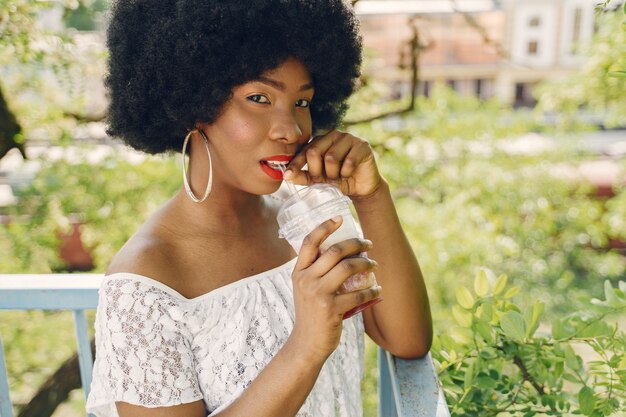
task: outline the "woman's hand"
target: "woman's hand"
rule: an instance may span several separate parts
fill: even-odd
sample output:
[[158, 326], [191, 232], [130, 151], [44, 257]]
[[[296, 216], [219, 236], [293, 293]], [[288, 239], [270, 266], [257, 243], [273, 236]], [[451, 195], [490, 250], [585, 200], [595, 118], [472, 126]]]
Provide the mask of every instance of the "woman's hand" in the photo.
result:
[[338, 295], [337, 290], [347, 278], [356, 273], [373, 271], [377, 265], [374, 261], [356, 255], [371, 248], [371, 242], [363, 239], [349, 239], [330, 246], [325, 252], [319, 254], [322, 242], [340, 226], [342, 219], [338, 217], [324, 222], [305, 237], [292, 275], [296, 318], [290, 341], [296, 345], [296, 351], [315, 361], [325, 361], [338, 345], [342, 330], [343, 314], [353, 308], [379, 296], [381, 287], [376, 287]]
[[[334, 130], [323, 135], [315, 137], [301, 149], [290, 163], [286, 172], [284, 178], [298, 185], [308, 185], [316, 183], [329, 183], [338, 186], [343, 194], [355, 198], [367, 198], [378, 190], [382, 180], [377, 167], [372, 149], [368, 142], [347, 133]], [[308, 171], [301, 170], [306, 163]]]

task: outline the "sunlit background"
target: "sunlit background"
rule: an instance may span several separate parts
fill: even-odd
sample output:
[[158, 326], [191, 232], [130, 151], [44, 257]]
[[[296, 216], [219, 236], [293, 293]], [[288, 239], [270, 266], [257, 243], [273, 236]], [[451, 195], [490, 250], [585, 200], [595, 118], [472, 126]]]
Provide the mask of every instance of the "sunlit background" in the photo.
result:
[[[626, 17], [622, 1], [573, 0], [353, 0], [361, 25], [365, 55], [362, 78], [342, 127], [372, 142], [385, 178], [390, 182], [400, 215], [422, 267], [431, 298], [436, 338], [432, 352], [453, 415], [621, 415], [626, 414], [626, 282], [626, 246]], [[103, 85], [108, 0], [0, 0], [0, 273], [103, 272], [110, 259], [142, 221], [181, 186], [180, 162], [176, 156], [145, 157], [105, 134], [106, 97]], [[0, 334], [6, 350], [10, 389], [17, 416], [34, 416], [19, 412], [72, 353], [75, 344], [70, 315], [63, 312], [0, 312]], [[365, 416], [376, 416], [376, 348], [368, 343], [366, 376], [363, 385]], [[64, 403], [51, 405], [55, 417], [84, 416], [82, 392], [78, 386]]]

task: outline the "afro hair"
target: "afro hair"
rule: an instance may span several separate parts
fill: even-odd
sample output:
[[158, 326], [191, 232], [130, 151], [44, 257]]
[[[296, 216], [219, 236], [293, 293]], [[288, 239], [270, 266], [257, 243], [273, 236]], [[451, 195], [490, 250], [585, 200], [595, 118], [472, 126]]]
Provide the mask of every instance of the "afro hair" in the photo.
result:
[[310, 106], [314, 131], [337, 127], [347, 107], [346, 101], [353, 91], [360, 72], [361, 58], [361, 40], [358, 30], [358, 22], [350, 5], [341, 0], [119, 0], [113, 6], [107, 37], [109, 51], [108, 74], [105, 82], [110, 96], [108, 112], [108, 133], [123, 140], [135, 149], [154, 154], [170, 151], [180, 151], [184, 135], [199, 122], [212, 123], [230, 98], [234, 87], [255, 79], [264, 72], [276, 68], [290, 56], [299, 59], [309, 71], [315, 86], [315, 98]]

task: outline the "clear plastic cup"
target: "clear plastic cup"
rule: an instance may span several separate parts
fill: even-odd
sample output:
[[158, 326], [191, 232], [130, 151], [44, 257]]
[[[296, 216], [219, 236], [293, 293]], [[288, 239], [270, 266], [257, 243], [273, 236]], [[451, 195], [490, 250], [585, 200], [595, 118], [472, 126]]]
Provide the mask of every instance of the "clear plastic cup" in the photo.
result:
[[[300, 250], [303, 239], [318, 226], [325, 221], [338, 216], [343, 216], [342, 225], [321, 244], [320, 249], [321, 253], [335, 243], [352, 238], [360, 238], [362, 235], [350, 210], [350, 199], [343, 195], [338, 188], [327, 184], [316, 184], [298, 190], [285, 201], [279, 210], [277, 218], [279, 226], [279, 236], [286, 239], [298, 254]], [[352, 275], [345, 280], [338, 292], [345, 293], [377, 286], [375, 275], [369, 271]], [[381, 301], [380, 296], [346, 312], [342, 318], [348, 318]], [[360, 256], [367, 257], [366, 253], [362, 252]]]

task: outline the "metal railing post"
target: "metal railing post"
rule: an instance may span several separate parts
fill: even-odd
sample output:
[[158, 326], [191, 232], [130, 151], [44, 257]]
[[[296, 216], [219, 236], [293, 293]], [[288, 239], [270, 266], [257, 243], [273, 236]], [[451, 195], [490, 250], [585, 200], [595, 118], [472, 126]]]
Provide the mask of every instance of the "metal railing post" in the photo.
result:
[[4, 351], [1, 338], [0, 339], [0, 417], [13, 417], [12, 404], [10, 399], [10, 395], [8, 381], [8, 374], [6, 366]]
[[398, 415], [395, 398], [392, 385], [392, 377], [387, 358], [387, 352], [379, 347], [378, 350], [378, 366], [379, 370], [378, 391], [379, 404], [378, 405], [378, 417], [397, 417]]
[[75, 326], [78, 352], [78, 357], [81, 380], [85, 398], [87, 401], [90, 389], [90, 384], [92, 377], [93, 360], [92, 355], [87, 323], [86, 315], [84, 310], [73, 310]]

